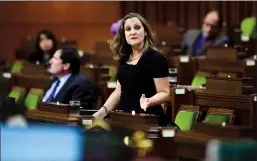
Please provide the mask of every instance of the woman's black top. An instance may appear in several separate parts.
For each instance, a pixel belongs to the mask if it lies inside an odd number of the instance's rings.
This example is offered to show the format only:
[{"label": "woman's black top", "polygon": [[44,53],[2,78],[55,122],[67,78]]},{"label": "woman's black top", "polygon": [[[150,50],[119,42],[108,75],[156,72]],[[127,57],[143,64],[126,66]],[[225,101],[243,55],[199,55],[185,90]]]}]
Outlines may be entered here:
[{"label": "woman's black top", "polygon": [[168,61],[161,53],[157,51],[152,49],[148,49],[141,57],[136,65],[132,65],[125,63],[127,62],[120,63],[119,70],[118,68],[117,78],[121,85],[121,92],[119,109],[126,112],[130,112],[134,110],[137,113],[146,113],[150,114],[163,115],[164,113],[163,109],[161,105],[157,105],[147,108],[147,111],[142,110],[140,106],[140,99],[143,93],[148,98],[152,97],[157,93],[154,82],[154,78],[168,77]]}]

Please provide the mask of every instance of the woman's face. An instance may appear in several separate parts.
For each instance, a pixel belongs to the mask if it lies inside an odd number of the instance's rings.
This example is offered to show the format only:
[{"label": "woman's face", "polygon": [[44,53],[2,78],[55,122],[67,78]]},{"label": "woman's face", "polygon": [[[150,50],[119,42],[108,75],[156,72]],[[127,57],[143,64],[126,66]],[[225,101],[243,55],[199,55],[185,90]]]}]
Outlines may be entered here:
[{"label": "woman's face", "polygon": [[133,18],[127,19],[124,24],[124,28],[125,36],[127,43],[133,47],[139,47],[144,45],[144,41],[146,33],[143,26],[141,22],[138,18],[134,17]]},{"label": "woman's face", "polygon": [[45,34],[41,34],[40,36],[40,40],[39,45],[40,49],[45,52],[49,52],[53,47],[53,42],[50,38],[49,40]]}]

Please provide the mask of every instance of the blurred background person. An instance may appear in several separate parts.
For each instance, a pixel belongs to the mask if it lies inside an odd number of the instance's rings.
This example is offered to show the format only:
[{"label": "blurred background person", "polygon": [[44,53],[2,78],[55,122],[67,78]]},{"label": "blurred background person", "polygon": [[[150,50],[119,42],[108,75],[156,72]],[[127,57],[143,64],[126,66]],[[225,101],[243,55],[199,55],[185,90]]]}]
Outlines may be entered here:
[{"label": "blurred background person", "polygon": [[201,56],[205,55],[208,48],[214,46],[224,46],[224,45],[229,43],[228,38],[229,37],[221,35],[222,28],[223,24],[223,20],[222,16],[218,11],[214,10],[209,12],[208,12],[203,21],[202,28],[201,30],[197,30],[193,29],[187,31],[184,36],[184,39],[181,45],[183,55],[194,56]]},{"label": "blurred background person", "polygon": [[44,29],[45,30],[41,30],[37,35],[36,40],[36,48],[35,52],[31,54],[28,61],[32,63],[41,63],[45,65],[46,68],[47,66],[49,61],[52,57],[55,51],[56,51],[57,45],[57,41],[55,35],[50,30]]}]

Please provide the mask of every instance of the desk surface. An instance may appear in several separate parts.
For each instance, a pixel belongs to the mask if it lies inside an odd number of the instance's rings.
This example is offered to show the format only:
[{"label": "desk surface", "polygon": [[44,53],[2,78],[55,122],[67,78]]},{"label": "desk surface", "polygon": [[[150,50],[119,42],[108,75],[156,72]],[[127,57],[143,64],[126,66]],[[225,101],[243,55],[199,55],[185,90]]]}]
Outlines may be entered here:
[{"label": "desk surface", "polygon": [[[169,160],[171,159],[184,158],[198,160],[203,160],[205,157],[206,146],[210,140],[217,139],[227,140],[232,139],[227,137],[222,138],[217,136],[213,136],[206,134],[193,131],[177,131],[174,137],[163,137],[160,135],[155,135],[160,137],[151,138],[154,142],[154,147],[152,152],[149,156],[159,156]],[[84,119],[92,119],[92,116],[84,116],[64,114],[60,114],[49,112],[42,111],[38,110],[28,110],[27,113],[28,118],[37,122],[55,123],[59,123],[76,125],[80,125]],[[151,127],[146,125],[146,126],[131,124],[126,123],[114,120],[107,119],[107,121],[113,128],[112,130],[114,131],[118,129],[123,129],[129,133],[134,132],[138,130],[142,130],[148,132]]]},{"label": "desk surface", "polygon": [[41,111],[36,109],[34,110],[27,110],[27,115],[28,119],[33,120],[31,121],[42,122],[58,123],[75,124],[79,124],[80,120],[78,116],[66,114],[61,114],[49,112]]}]

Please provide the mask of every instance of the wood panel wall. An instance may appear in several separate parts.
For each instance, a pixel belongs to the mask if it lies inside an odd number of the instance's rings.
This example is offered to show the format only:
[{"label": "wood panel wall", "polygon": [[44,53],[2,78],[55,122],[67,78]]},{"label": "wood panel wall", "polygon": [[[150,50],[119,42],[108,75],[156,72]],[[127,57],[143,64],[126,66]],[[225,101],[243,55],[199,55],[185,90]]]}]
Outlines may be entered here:
[{"label": "wood panel wall", "polygon": [[167,1],[160,2],[156,1],[148,2],[140,1],[142,2],[134,1],[125,1],[121,3],[121,12],[123,16],[130,12],[137,12],[144,16],[146,19],[152,23],[160,24],[173,25],[178,27],[182,27],[186,29],[191,28],[200,28],[202,24],[202,20],[207,12],[212,9],[217,9],[222,13],[226,26],[224,29],[226,31],[224,32],[231,31],[231,28],[238,27],[241,21],[246,17],[256,15],[257,11],[257,1],[217,1],[219,2],[211,1],[171,1],[167,2]]},{"label": "wood panel wall", "polygon": [[147,19],[156,31],[157,36],[170,36],[176,34],[175,27],[190,28],[200,28],[204,15],[211,9],[217,9],[221,11],[224,17],[226,24],[225,32],[232,31],[233,26],[238,26],[243,18],[257,13],[256,1],[251,1],[247,2],[243,1],[239,2],[240,1],[231,2],[233,1],[221,1],[217,2],[213,1],[206,2],[202,1],[197,2],[173,1],[165,1],[161,2],[157,1],[133,1],[93,2],[68,2],[66,1],[62,2],[58,1],[54,2],[0,2],[0,55],[9,61],[14,59],[14,51],[19,46],[19,42],[22,37],[30,36],[34,37],[40,29],[47,28],[53,31],[59,39],[62,37],[69,39],[77,39],[79,48],[87,51],[93,48],[95,41],[105,40],[111,37],[109,30],[111,24],[125,15],[130,12],[139,12]]},{"label": "wood panel wall", "polygon": [[87,51],[91,49],[96,41],[105,40],[111,37],[109,30],[111,24],[120,18],[120,2],[70,2],[64,1],[66,2],[55,1],[57,2],[0,2],[0,52],[1,56],[10,61],[15,59],[14,52],[19,45],[20,39],[28,36],[35,37],[38,31],[45,28],[52,30],[60,40],[61,36],[70,39],[77,40],[79,48]]}]

